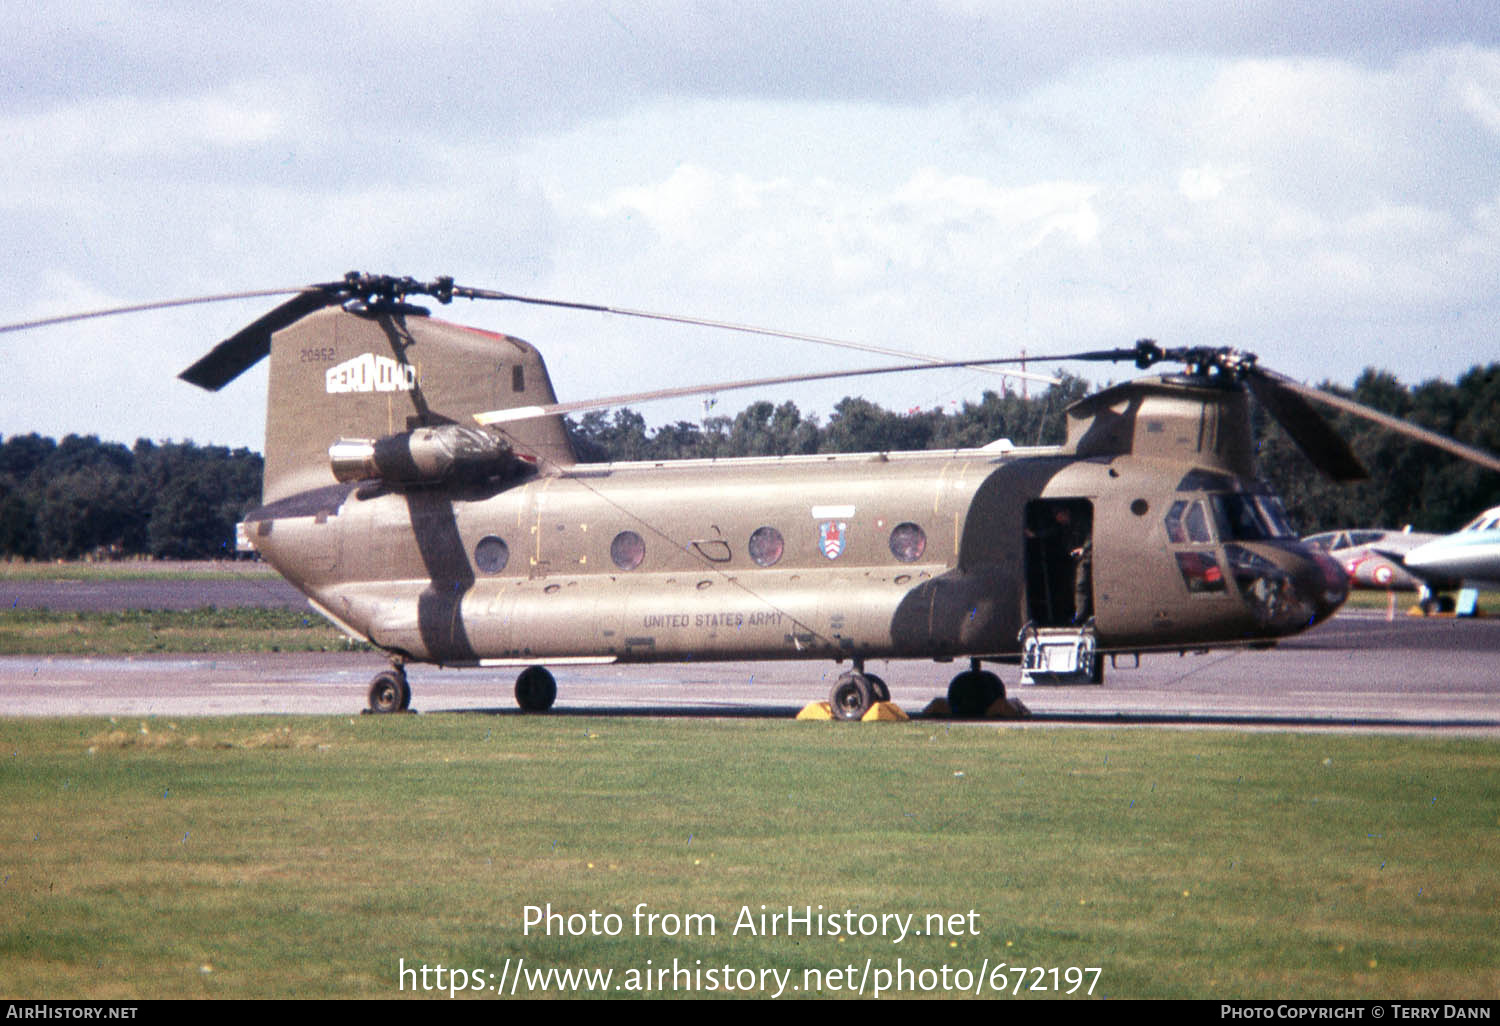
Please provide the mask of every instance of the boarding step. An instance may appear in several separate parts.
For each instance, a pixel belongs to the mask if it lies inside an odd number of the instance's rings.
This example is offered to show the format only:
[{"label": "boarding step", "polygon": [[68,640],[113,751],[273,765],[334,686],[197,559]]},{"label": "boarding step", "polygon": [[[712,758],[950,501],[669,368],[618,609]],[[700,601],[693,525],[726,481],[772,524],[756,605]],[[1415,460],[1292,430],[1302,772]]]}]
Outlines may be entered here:
[{"label": "boarding step", "polygon": [[1022,661],[1020,682],[1024,685],[1102,684],[1102,660],[1098,652],[1093,624],[1091,620],[1080,626],[1058,627],[1040,627],[1030,622],[1020,633]]}]

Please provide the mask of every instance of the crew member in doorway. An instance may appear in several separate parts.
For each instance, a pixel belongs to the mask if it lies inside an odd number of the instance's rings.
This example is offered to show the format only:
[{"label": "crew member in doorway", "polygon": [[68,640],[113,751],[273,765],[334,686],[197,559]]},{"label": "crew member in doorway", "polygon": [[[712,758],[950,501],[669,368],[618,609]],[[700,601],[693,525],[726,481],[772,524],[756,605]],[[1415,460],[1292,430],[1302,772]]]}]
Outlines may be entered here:
[{"label": "crew member in doorway", "polygon": [[1074,562],[1074,610],[1073,625],[1082,625],[1092,616],[1092,540],[1086,537],[1081,544],[1071,550],[1070,554]]},{"label": "crew member in doorway", "polygon": [[1089,517],[1061,503],[1047,509],[1037,509],[1028,526],[1028,559],[1036,572],[1029,584],[1031,591],[1031,616],[1041,626],[1083,625],[1092,615],[1091,535]]}]

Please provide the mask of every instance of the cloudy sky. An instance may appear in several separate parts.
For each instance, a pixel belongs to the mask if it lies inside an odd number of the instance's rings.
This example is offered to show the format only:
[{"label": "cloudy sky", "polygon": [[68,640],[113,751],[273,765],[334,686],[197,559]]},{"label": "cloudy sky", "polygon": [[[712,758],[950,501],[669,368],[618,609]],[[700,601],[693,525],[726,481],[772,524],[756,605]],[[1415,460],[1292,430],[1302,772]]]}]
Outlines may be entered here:
[{"label": "cloudy sky", "polygon": [[[0,324],[123,303],[332,280],[355,268],[524,293],[747,322],[956,358],[1112,347],[1149,335],[1168,345],[1234,345],[1300,380],[1348,382],[1370,364],[1416,382],[1500,358],[1500,5],[1489,2],[1186,3],[1164,4],[875,0],[865,3],[632,0],[435,4],[20,3],[7,6],[12,33],[1,53]],[[0,336],[6,367],[0,432],[168,438],[261,447],[265,368],[209,397],[174,375],[277,299],[188,308]],[[771,373],[867,366],[879,358],[617,317],[458,301],[441,316],[518,335],[541,347],[563,399]],[[896,410],[958,402],[999,383],[973,371],[774,390],[824,417],[842,394],[863,394]],[[700,402],[642,409],[656,422],[702,416]],[[754,394],[725,394],[716,413],[740,409]],[[1073,365],[1094,380],[1128,373]]]}]

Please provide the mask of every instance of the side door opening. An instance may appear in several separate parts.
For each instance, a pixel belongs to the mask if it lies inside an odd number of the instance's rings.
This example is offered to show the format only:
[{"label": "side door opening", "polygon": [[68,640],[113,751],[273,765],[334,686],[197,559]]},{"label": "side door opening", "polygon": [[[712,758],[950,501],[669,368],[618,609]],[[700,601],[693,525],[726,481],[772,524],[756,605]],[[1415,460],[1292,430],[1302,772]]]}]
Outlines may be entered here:
[{"label": "side door opening", "polygon": [[1041,499],[1028,502],[1025,521],[1025,548],[1028,618],[1037,627],[1062,627],[1084,623],[1093,613],[1092,560],[1092,503],[1086,499]]}]

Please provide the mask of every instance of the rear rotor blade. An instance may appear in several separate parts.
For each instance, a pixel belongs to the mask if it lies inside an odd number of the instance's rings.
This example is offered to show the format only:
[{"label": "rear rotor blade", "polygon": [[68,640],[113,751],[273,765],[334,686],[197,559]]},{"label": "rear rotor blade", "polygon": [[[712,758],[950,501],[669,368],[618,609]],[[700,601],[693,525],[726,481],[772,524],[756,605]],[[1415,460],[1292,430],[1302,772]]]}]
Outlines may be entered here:
[{"label": "rear rotor blade", "polygon": [[482,425],[492,425],[556,414],[564,414],[665,399],[701,395],[766,386],[929,370],[994,366],[1021,362],[1022,358],[993,358],[980,360],[951,361],[770,377],[678,387],[591,399],[491,411],[475,414],[474,419]]},{"label": "rear rotor blade", "polygon": [[332,283],[308,288],[218,344],[208,353],[179,375],[181,379],[210,391],[217,391],[269,354],[272,334],[294,323],[303,317],[325,307],[342,301],[341,283]]},{"label": "rear rotor blade", "polygon": [[289,288],[256,290],[156,301],[146,303],[125,305],[97,310],[37,319],[29,321],[0,325],[0,333],[22,331],[71,322],[194,305],[198,305],[287,294],[302,291],[306,286]]},{"label": "rear rotor blade", "polygon": [[[813,343],[911,360],[933,365],[943,363],[938,357],[865,343],[705,318],[656,312],[599,304],[543,298],[461,286],[451,286],[451,295],[462,298],[517,302],[525,304],[589,311],[766,336]],[[1053,376],[1025,371],[993,371],[1008,377],[1017,377],[1052,385],[1060,384],[1059,379]],[[1050,359],[1042,356],[1036,362]],[[1132,350],[1129,358],[1135,358]]]},{"label": "rear rotor blade", "polygon": [[1351,400],[1303,385],[1279,374],[1262,370],[1255,375],[1270,379],[1282,389],[1297,393],[1307,399],[1327,405],[1379,425],[1387,429],[1433,446],[1490,470],[1500,471],[1500,457],[1485,450],[1462,443],[1431,430],[1414,425]]}]

